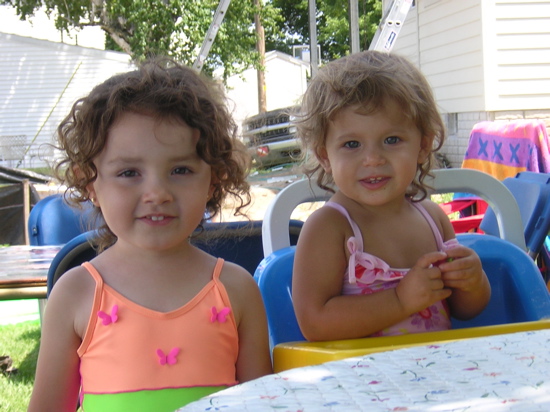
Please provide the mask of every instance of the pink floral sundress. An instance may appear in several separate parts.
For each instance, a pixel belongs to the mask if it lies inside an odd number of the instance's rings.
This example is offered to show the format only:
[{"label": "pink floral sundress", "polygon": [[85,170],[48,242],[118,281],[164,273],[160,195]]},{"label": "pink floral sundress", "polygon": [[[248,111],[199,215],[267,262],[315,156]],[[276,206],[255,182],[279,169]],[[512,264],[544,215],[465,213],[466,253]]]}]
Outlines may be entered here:
[{"label": "pink floral sundress", "polygon": [[[391,268],[386,262],[379,258],[363,251],[363,240],[359,227],[350,217],[346,209],[340,204],[333,202],[326,202],[325,206],[331,207],[337,210],[347,218],[355,235],[348,239],[347,246],[350,253],[349,263],[343,281],[342,295],[352,295],[369,294],[396,287],[401,279],[407,274],[410,269],[399,269]],[[390,336],[431,331],[447,330],[451,328],[450,313],[446,300],[442,300],[398,323],[370,336]],[[411,202],[419,211],[429,223],[437,243],[439,250],[444,251],[458,245],[457,239],[453,239],[443,242],[442,236],[432,218],[421,204]]]}]

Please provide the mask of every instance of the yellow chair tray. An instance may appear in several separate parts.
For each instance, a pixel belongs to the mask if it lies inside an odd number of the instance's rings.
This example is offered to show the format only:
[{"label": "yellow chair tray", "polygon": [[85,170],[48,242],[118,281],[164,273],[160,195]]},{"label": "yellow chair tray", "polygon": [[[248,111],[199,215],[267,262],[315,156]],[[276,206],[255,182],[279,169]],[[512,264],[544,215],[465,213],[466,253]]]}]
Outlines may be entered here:
[{"label": "yellow chair tray", "polygon": [[550,329],[550,318],[536,321],[468,328],[393,336],[318,342],[287,342],[276,345],[273,350],[274,372],[280,372],[288,369],[319,364],[331,361],[373,353],[394,350],[409,347],[487,336],[544,329]]}]

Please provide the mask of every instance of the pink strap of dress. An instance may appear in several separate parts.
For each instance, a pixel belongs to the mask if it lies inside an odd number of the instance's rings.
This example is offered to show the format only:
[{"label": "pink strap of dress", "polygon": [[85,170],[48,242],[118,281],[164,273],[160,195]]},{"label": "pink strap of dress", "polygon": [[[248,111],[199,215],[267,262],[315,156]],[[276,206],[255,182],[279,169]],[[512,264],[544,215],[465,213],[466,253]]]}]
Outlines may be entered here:
[{"label": "pink strap of dress", "polygon": [[[355,270],[358,264],[366,269],[365,274],[368,277],[363,277],[362,281],[369,284],[377,280],[391,281],[401,277],[397,274],[395,270],[391,270],[390,266],[386,262],[379,258],[363,251],[363,240],[361,232],[357,224],[351,218],[347,210],[342,205],[328,200],[324,205],[336,209],[346,217],[351,227],[354,234],[347,241],[347,246],[350,253],[350,257],[348,267],[349,284],[354,284],[357,282]],[[419,211],[429,224],[437,244],[438,250],[446,250],[455,246],[459,243],[454,239],[444,242],[435,222],[423,206],[416,202],[410,203]]]}]

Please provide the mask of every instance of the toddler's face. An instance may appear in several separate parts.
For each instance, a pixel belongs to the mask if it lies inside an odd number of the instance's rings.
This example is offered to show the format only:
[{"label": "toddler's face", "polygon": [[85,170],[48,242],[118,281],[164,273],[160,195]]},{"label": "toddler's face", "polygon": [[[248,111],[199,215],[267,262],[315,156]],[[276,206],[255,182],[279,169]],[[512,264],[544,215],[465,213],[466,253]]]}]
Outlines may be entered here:
[{"label": "toddler's face", "polygon": [[340,111],[329,123],[325,148],[320,154],[319,159],[324,170],[333,176],[336,185],[346,196],[362,204],[376,206],[385,205],[394,200],[402,201],[403,197],[417,172],[418,164],[426,160],[429,153],[423,146],[421,133],[413,122],[404,115],[399,105],[389,100],[380,110],[369,114],[362,114],[357,106],[348,107]]},{"label": "toddler's face", "polygon": [[210,166],[197,155],[196,146],[199,136],[199,131],[182,122],[170,119],[157,119],[146,115],[128,112],[122,115],[110,130],[105,148],[94,161],[98,174],[96,181],[91,184],[89,190],[112,232],[118,237],[118,242],[128,242],[136,246],[148,249],[162,249],[175,247],[184,242],[198,225],[203,217],[206,203],[213,190]]}]

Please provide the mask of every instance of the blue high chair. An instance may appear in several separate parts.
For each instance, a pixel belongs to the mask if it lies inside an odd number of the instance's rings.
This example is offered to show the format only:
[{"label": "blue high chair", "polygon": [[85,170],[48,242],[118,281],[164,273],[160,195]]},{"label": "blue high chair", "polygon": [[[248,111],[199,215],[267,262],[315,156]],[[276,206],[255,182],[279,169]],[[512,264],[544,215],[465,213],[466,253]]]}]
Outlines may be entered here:
[{"label": "blue high chair", "polygon": [[453,320],[453,329],[449,331],[405,335],[397,337],[368,338],[357,340],[307,343],[300,331],[292,304],[292,271],[295,247],[290,245],[287,235],[280,229],[298,204],[310,201],[325,201],[331,194],[311,185],[305,180],[294,183],[281,191],[268,207],[263,224],[264,258],[254,275],[262,294],[266,308],[275,370],[280,370],[296,366],[304,366],[310,361],[315,363],[357,354],[422,343],[455,339],[534,328],[550,327],[550,321],[541,326],[537,321],[550,317],[550,296],[536,266],[527,253],[518,206],[509,190],[499,181],[482,172],[466,169],[442,169],[434,172],[435,178],[430,184],[437,193],[468,191],[485,199],[494,208],[503,239],[479,234],[462,234],[457,236],[459,242],[475,250],[479,255],[492,287],[492,297],[486,309],[475,318],[468,321]]},{"label": "blue high chair", "polygon": [[81,210],[69,205],[62,194],[54,194],[41,199],[31,210],[29,215],[28,224],[29,241],[31,245],[37,246],[42,245],[58,245],[66,243],[78,235],[91,229],[88,226],[91,219],[91,213],[93,208],[91,203],[84,203]]},{"label": "blue high chair", "polygon": [[[546,243],[550,229],[550,174],[546,173],[524,172],[520,172],[514,177],[504,179],[503,184],[510,190],[519,206],[524,229],[524,233],[528,254],[534,259],[539,262],[539,267],[546,281],[549,281],[549,272],[548,265],[550,264],[548,248]],[[492,208],[488,208],[482,221],[479,227],[487,234],[497,236],[501,235]]]}]

